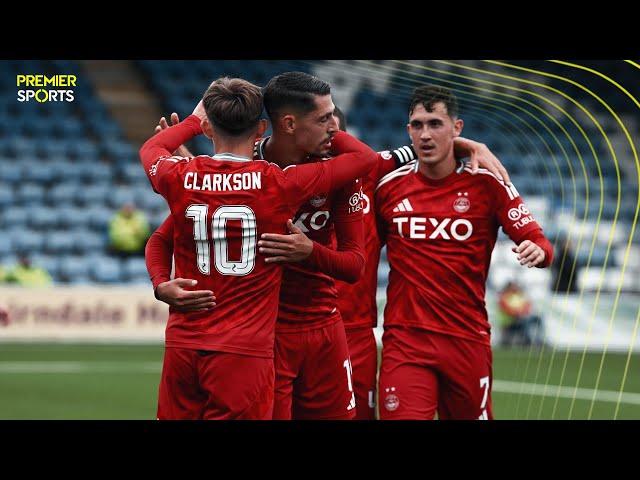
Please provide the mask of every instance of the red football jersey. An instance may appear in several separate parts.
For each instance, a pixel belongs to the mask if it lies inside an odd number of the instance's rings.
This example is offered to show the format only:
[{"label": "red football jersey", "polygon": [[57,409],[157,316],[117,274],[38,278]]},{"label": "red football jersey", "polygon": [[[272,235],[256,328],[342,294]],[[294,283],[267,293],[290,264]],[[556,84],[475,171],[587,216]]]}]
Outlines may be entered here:
[{"label": "red football jersey", "polygon": [[[312,259],[308,259],[303,262],[285,264],[281,286],[277,327],[279,331],[305,330],[319,328],[336,321],[335,313],[337,309],[337,294],[334,278],[314,265]],[[293,218],[293,223],[304,232],[306,236],[316,243],[335,250],[338,245],[336,237],[336,229],[340,230],[340,235],[363,259],[362,242],[362,222],[361,181],[357,180],[346,187],[332,193],[313,196],[300,207]],[[256,146],[255,157],[264,158],[264,145],[269,140],[268,136]],[[309,157],[306,164],[318,163],[323,164],[326,160]]]},{"label": "red football jersey", "polygon": [[370,169],[375,159],[374,152],[348,135],[335,135],[334,144],[348,143],[356,145],[353,155],[344,155],[339,159],[282,169],[275,164],[226,154],[188,158],[170,156],[174,149],[201,132],[199,118],[192,115],[178,125],[162,131],[147,141],[140,151],[143,164],[154,189],[165,197],[169,205],[174,226],[175,277],[198,279],[198,288],[213,290],[218,298],[216,308],[207,312],[182,313],[171,310],[166,332],[166,346],[215,350],[259,356],[272,357],[282,267],[274,264],[266,264],[262,255],[256,255],[257,240],[262,233],[273,232],[285,233],[286,220],[297,211],[301,203],[316,195],[325,195],[331,190],[342,187]]},{"label": "red football jersey", "polygon": [[383,178],[377,187],[376,199],[381,229],[386,241],[390,270],[384,321],[384,327],[394,325],[413,326],[490,344],[490,327],[485,306],[485,286],[492,252],[500,225],[511,239],[518,244],[526,239],[534,240],[547,252],[545,265],[551,262],[552,253],[540,227],[524,204],[515,187],[506,185],[483,168],[475,177],[468,169],[458,169],[446,177],[438,180],[430,179],[418,172],[416,164],[403,167]]},{"label": "red football jersey", "polygon": [[336,286],[338,294],[338,301],[337,305],[347,329],[367,327],[376,328],[378,315],[376,298],[377,284],[377,273],[380,257],[381,244],[377,229],[374,199],[376,185],[383,176],[414,159],[415,155],[411,147],[405,146],[395,150],[379,152],[378,155],[376,168],[372,169],[363,179],[362,188],[364,241],[365,255],[365,268],[361,277],[357,282],[352,283],[336,280]]}]

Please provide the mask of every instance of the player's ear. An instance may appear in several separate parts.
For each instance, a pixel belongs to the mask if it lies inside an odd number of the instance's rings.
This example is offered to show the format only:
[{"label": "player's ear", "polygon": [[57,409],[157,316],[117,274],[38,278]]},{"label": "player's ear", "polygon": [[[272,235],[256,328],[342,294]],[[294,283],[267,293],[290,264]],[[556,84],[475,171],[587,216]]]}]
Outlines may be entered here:
[{"label": "player's ear", "polygon": [[207,138],[212,139],[213,137],[213,130],[211,125],[209,122],[208,118],[205,118],[201,120],[201,127],[204,134]]},{"label": "player's ear", "polygon": [[281,117],[279,122],[284,132],[291,134],[294,132],[296,124],[296,120],[294,115],[288,114]]},{"label": "player's ear", "polygon": [[463,129],[464,123],[462,119],[456,119],[454,122],[454,136],[456,137],[460,136],[461,133]]},{"label": "player's ear", "polygon": [[268,125],[267,124],[267,120],[263,119],[262,119],[260,120],[259,121],[257,131],[257,135],[255,135],[259,138],[263,137]]}]

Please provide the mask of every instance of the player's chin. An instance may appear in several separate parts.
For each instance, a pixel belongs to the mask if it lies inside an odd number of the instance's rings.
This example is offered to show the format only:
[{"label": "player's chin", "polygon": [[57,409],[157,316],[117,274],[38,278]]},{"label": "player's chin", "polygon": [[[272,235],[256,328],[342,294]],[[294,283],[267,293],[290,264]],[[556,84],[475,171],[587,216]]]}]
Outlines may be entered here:
[{"label": "player's chin", "polygon": [[424,164],[429,165],[437,164],[439,161],[438,157],[437,157],[433,155],[424,155],[424,154],[419,156],[419,161]]}]

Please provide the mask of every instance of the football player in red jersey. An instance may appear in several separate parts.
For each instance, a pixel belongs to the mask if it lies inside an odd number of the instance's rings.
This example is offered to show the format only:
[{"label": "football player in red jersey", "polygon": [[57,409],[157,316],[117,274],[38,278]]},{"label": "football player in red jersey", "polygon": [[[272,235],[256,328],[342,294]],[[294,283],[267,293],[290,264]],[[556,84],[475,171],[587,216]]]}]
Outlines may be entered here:
[{"label": "football player in red jersey", "polygon": [[[221,78],[211,85],[191,116],[175,126],[164,130],[145,142],[140,151],[141,160],[154,190],[165,197],[171,210],[177,276],[196,279],[208,290],[225,293],[213,310],[182,312],[171,310],[166,332],[166,348],[159,396],[158,419],[268,419],[272,416],[274,371],[273,358],[275,326],[282,269],[257,255],[257,240],[262,232],[283,230],[287,220],[309,198],[341,188],[372,167],[377,155],[365,145],[341,132],[324,139],[323,146],[343,154],[330,161],[282,169],[278,165],[264,161],[252,161],[255,138],[264,132],[267,123],[260,119],[263,106],[261,88],[241,79]],[[178,157],[171,154],[179,145],[203,131],[214,143],[218,151],[213,157],[204,155],[193,158]],[[331,115],[333,106],[327,105]]]},{"label": "football player in red jersey", "polygon": [[[285,272],[276,337],[276,406],[274,419],[291,418],[351,418],[353,414],[353,383],[350,378],[351,364],[332,277],[353,280],[349,265],[343,258],[360,248],[362,241],[353,242],[348,239],[363,235],[356,230],[362,210],[367,211],[375,184],[381,176],[409,160],[410,147],[379,154],[377,165],[364,180],[369,192],[362,206],[357,198],[353,205],[347,203],[360,193],[352,190],[341,196],[342,200],[315,198],[296,215],[296,226],[289,224],[290,235],[267,234],[259,243],[263,253],[273,255],[273,261],[306,261],[299,265],[290,265]],[[298,85],[308,79],[309,75],[292,72],[275,77],[265,89],[265,104],[274,126],[274,135],[257,143],[256,158],[272,159],[269,148],[284,155],[290,152],[294,161],[316,160],[327,153],[317,150],[326,133],[321,129],[313,134],[314,122],[322,111],[301,113],[298,97],[305,92]],[[375,384],[376,352],[371,323],[377,316],[375,304],[376,272],[380,249],[368,248],[376,258],[374,267],[365,266],[367,274],[373,273],[373,280],[360,288],[368,293],[362,300],[369,307],[366,315],[354,319],[354,329],[359,343],[367,353],[367,380],[357,383],[365,386],[355,392],[364,391],[363,418],[373,418],[370,396]],[[147,262],[151,276],[164,264],[162,279],[167,281],[170,268],[170,246],[165,242],[171,235],[165,232],[168,226],[164,225],[150,239],[147,250]],[[484,145],[460,139],[462,150],[480,155],[488,151]],[[504,170],[495,157],[484,155],[490,166]],[[355,300],[345,293],[340,304],[350,306]],[[173,287],[170,282],[159,284],[157,290]],[[172,297],[157,295],[172,306]],[[160,129],[166,127],[166,121],[161,119]]]},{"label": "football player in red jersey", "polygon": [[490,327],[485,306],[485,285],[492,252],[500,226],[516,244],[513,250],[522,266],[543,268],[552,262],[552,247],[514,187],[481,168],[477,176],[455,160],[453,148],[454,140],[462,132],[463,122],[457,115],[457,100],[447,88],[423,85],[415,90],[410,104],[408,131],[419,160],[413,165],[407,165],[386,176],[379,182],[376,192],[376,208],[391,267],[384,318],[383,352],[379,383],[380,419],[433,419],[437,411],[439,419],[491,419],[492,357],[490,343]]}]

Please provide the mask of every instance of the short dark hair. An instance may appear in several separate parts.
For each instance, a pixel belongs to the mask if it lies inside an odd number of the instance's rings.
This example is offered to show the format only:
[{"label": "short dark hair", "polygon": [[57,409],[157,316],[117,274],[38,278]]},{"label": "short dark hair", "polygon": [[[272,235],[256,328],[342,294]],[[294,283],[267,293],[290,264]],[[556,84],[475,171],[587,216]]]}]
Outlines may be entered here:
[{"label": "short dark hair", "polygon": [[335,107],[334,112],[333,114],[338,118],[339,122],[339,129],[343,131],[347,131],[347,125],[346,118],[343,112],[337,107]]},{"label": "short dark hair", "polygon": [[409,108],[409,115],[411,115],[418,104],[422,104],[427,112],[432,112],[435,104],[441,102],[444,104],[447,110],[447,114],[452,118],[456,118],[458,114],[458,102],[456,97],[449,88],[433,85],[423,85],[414,89]]},{"label": "short dark hair", "polygon": [[221,77],[212,83],[203,96],[203,102],[207,117],[214,127],[222,133],[231,136],[241,136],[248,133],[257,126],[263,111],[263,97],[260,87],[240,78]]},{"label": "short dark hair", "polygon": [[322,96],[330,94],[330,85],[314,76],[303,72],[287,72],[273,77],[263,89],[264,101],[265,108],[269,117],[273,120],[275,116],[286,108],[291,108],[300,113],[305,114],[311,112],[316,108],[314,96],[318,95]]}]

